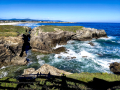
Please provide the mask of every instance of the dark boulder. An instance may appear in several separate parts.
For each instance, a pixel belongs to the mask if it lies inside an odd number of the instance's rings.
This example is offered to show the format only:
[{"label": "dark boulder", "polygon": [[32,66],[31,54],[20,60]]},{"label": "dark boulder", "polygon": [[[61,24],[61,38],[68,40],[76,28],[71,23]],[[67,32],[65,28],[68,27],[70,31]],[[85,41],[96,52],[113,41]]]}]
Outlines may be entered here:
[{"label": "dark boulder", "polygon": [[66,48],[64,47],[60,47],[58,48],[53,50],[53,53],[58,54],[61,52],[65,52],[66,50]]},{"label": "dark boulder", "polygon": [[110,68],[110,72],[111,71],[115,74],[120,74],[120,63],[116,62],[112,63],[111,63],[109,67]]},{"label": "dark boulder", "polygon": [[95,46],[94,43],[91,42],[87,43],[91,45],[91,46]]}]

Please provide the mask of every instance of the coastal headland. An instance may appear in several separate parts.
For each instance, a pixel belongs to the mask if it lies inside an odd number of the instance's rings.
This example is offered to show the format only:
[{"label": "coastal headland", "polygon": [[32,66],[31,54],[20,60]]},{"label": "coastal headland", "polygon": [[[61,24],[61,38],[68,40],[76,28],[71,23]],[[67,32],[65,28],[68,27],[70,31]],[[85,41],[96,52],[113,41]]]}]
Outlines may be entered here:
[{"label": "coastal headland", "polygon": [[[99,30],[92,28],[87,28],[80,26],[42,26],[36,27],[32,29],[28,27],[19,26],[5,25],[1,25],[0,28],[0,67],[4,66],[13,65],[26,65],[27,63],[25,56],[26,57],[26,45],[30,46],[32,48],[28,48],[27,50],[30,49],[33,51],[39,52],[42,53],[56,53],[65,52],[65,47],[56,49],[52,48],[55,47],[57,44],[62,45],[67,43],[67,41],[71,40],[88,41],[92,40],[93,38],[97,39],[102,37],[106,37],[107,39],[107,35],[105,31],[106,30]],[[92,81],[93,77],[94,76],[101,79],[106,80],[109,82],[111,81],[115,81],[116,79],[113,74],[102,73],[93,74],[95,73],[89,74],[91,73],[81,73],[81,76],[79,73],[75,74],[61,70],[58,69],[49,65],[46,64],[42,66],[37,70],[36,70],[33,68],[29,68],[25,70],[24,71],[23,75],[26,74],[36,74],[42,72],[48,74],[50,71],[53,76],[54,75],[60,75],[65,74],[69,77],[76,79],[78,79],[87,83],[88,82]],[[93,43],[89,43],[90,45],[94,45]],[[120,78],[119,76],[115,76],[118,78]],[[82,86],[85,88],[86,88],[86,86]],[[55,73],[52,74],[52,71],[53,72]],[[105,78],[103,77],[107,77],[107,79]],[[119,66],[118,64],[115,65]],[[80,87],[82,87],[81,84]],[[112,64],[111,67],[113,66]],[[113,80],[110,79],[112,78]],[[113,69],[112,70],[113,72]]]}]

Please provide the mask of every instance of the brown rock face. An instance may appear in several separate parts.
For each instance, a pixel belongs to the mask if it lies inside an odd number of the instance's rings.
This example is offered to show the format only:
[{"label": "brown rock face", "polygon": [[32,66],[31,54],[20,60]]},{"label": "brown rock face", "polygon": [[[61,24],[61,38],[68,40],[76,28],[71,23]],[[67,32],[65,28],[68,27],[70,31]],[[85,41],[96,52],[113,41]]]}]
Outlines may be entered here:
[{"label": "brown rock face", "polygon": [[33,51],[38,51],[44,53],[42,52],[48,53],[52,53],[52,47],[56,46],[56,44],[60,44],[58,45],[62,44],[66,44],[68,40],[70,40],[72,36],[73,35],[76,33],[66,31],[65,33],[65,31],[55,32],[43,32],[39,31],[36,36],[36,31],[34,28],[31,32],[31,37],[30,44],[32,48]]},{"label": "brown rock face", "polygon": [[82,28],[82,30],[77,30],[76,33],[68,31],[62,31],[62,30],[51,32],[43,32],[41,28],[39,27],[34,28],[31,32],[31,37],[30,44],[32,48],[33,51],[37,51],[43,53],[51,53],[53,52],[52,47],[56,46],[56,44],[62,45],[60,44],[66,44],[68,40],[78,40],[82,41],[91,40],[93,38],[107,37],[107,36],[104,30],[99,30],[92,28]]},{"label": "brown rock face", "polygon": [[[25,59],[26,55],[25,50],[26,41],[24,40],[28,40],[28,36],[30,36],[28,31],[32,30],[31,29],[31,28],[25,26],[24,28],[26,28],[26,33],[22,35],[22,34],[16,37],[10,37],[12,36],[6,37],[0,37],[0,67],[2,67],[4,65],[11,65],[9,64],[18,65],[26,65],[26,60],[25,62],[26,58]],[[27,42],[28,44],[28,41]]]},{"label": "brown rock face", "polygon": [[111,63],[109,67],[111,71],[115,74],[120,74],[120,63],[114,62],[115,63]]},{"label": "brown rock face", "polygon": [[[17,60],[19,56],[22,50],[23,42],[22,37],[0,37],[0,61],[1,63],[0,65],[1,67],[3,63],[9,63],[7,64],[13,63],[15,62],[10,62],[13,61],[15,60],[15,56]],[[23,58],[19,58],[19,59],[23,60]],[[17,63],[15,61],[16,65]],[[25,54],[24,55],[25,57]]]},{"label": "brown rock face", "polygon": [[[31,69],[31,68],[29,68],[24,70],[24,73],[22,75],[25,75],[25,74],[37,74],[39,72],[40,73],[41,72],[42,74],[48,74],[50,72],[52,75],[56,75],[59,76],[63,74],[66,74],[66,75],[73,74],[69,72],[67,72],[63,70],[60,70],[56,68],[47,64],[45,64],[38,69],[35,72],[33,68]],[[31,71],[32,70],[32,71]]]}]

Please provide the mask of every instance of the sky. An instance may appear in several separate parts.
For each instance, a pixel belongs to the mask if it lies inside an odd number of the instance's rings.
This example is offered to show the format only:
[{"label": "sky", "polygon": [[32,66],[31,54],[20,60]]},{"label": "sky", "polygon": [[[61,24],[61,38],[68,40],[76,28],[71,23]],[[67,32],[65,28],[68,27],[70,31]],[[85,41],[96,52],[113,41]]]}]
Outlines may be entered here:
[{"label": "sky", "polygon": [[17,18],[21,19],[26,18],[34,19],[47,20],[58,20],[74,22],[120,22],[120,0],[0,0],[0,18],[6,19]]}]

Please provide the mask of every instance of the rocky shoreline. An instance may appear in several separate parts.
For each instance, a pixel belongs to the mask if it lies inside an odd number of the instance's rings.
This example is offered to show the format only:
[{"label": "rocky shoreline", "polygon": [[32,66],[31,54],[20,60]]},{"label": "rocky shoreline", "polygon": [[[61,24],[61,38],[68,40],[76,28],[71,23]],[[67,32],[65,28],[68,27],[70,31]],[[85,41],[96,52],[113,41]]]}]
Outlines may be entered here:
[{"label": "rocky shoreline", "polygon": [[67,41],[70,40],[76,40],[83,41],[92,40],[94,38],[99,39],[97,38],[106,37],[107,39],[107,35],[105,31],[103,30],[99,30],[92,28],[84,28],[84,27],[79,30],[76,30],[76,34],[75,32],[68,31],[64,31],[58,28],[56,29],[55,27],[54,30],[56,31],[52,32],[43,32],[41,27],[38,27],[34,28],[31,32],[31,37],[30,44],[32,48],[33,51],[37,51],[43,53],[53,53],[54,50],[51,48],[53,47],[57,45],[57,44],[60,45],[67,44]]},{"label": "rocky shoreline", "polygon": [[[63,48],[53,49],[57,44],[60,45],[67,44],[67,41],[71,40],[88,41],[92,40],[93,38],[97,39],[102,37],[106,37],[107,39],[107,35],[105,31],[103,30],[99,30],[92,28],[86,28],[84,27],[77,30],[76,31],[76,32],[69,31],[65,31],[61,29],[57,28],[52,28],[55,30],[52,32],[44,32],[44,30],[40,27],[35,27],[35,28],[31,30],[31,28],[25,27],[27,33],[28,31],[31,33],[20,35],[17,37],[0,37],[0,67],[10,65],[26,65],[27,63],[26,58],[25,47],[26,49],[25,45],[30,43],[31,48],[33,48],[30,50],[42,53],[48,53],[46,54],[53,53],[57,53],[64,52],[65,50],[64,46]],[[89,45],[93,46],[95,45],[91,42],[87,44],[91,44]],[[36,71],[32,69],[35,73],[37,72],[41,72],[40,70]],[[28,36],[30,39],[30,41],[28,41]],[[47,65],[46,67],[47,69],[47,66],[52,67],[52,66]],[[25,41],[25,37],[27,38]],[[64,73],[68,73],[66,72],[64,71]],[[50,71],[49,69],[47,72],[47,74],[49,70]],[[53,69],[52,73],[54,71]],[[112,70],[111,70],[111,71],[115,72]],[[111,65],[110,67],[112,67]],[[57,75],[56,73],[55,75]],[[60,76],[60,73],[59,74]]]}]

